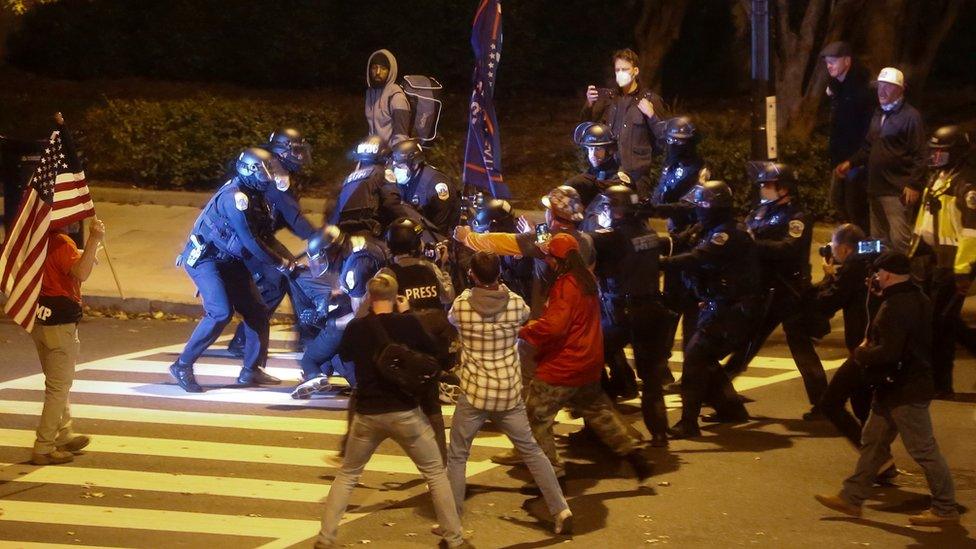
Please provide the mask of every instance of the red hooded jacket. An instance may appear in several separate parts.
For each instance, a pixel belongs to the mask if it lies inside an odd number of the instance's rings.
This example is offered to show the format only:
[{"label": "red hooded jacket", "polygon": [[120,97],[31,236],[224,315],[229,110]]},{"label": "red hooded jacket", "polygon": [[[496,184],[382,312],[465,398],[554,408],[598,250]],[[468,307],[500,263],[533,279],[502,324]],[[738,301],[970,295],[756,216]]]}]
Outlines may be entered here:
[{"label": "red hooded jacket", "polygon": [[604,364],[603,336],[600,319],[599,297],[584,295],[572,274],[565,274],[557,279],[550,290],[545,310],[540,318],[529,322],[519,331],[519,337],[536,346],[538,367],[535,374],[538,379],[552,385],[577,387],[599,381]]}]

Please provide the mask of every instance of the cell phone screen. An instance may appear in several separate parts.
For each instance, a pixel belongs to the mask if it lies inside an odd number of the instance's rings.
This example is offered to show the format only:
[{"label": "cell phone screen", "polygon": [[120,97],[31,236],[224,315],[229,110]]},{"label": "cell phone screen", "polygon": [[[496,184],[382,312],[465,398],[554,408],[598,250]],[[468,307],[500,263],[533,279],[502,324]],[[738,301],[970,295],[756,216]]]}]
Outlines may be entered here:
[{"label": "cell phone screen", "polygon": [[550,240],[551,236],[548,225],[545,223],[541,223],[536,226],[536,242],[540,244],[546,243]]},{"label": "cell phone screen", "polygon": [[866,240],[858,242],[858,254],[870,254],[881,253],[882,249],[881,242],[880,240]]}]

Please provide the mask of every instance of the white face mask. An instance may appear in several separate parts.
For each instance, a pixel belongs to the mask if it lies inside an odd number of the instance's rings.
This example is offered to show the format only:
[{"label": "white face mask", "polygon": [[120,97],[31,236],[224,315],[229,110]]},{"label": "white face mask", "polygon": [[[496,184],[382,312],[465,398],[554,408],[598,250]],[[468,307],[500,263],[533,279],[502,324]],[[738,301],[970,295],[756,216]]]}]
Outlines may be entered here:
[{"label": "white face mask", "polygon": [[633,77],[629,70],[621,70],[616,72],[616,81],[619,87],[623,88],[628,86],[633,82]]},{"label": "white face mask", "polygon": [[393,170],[394,176],[398,184],[406,184],[410,179],[410,173],[409,169],[405,168],[394,168]]}]

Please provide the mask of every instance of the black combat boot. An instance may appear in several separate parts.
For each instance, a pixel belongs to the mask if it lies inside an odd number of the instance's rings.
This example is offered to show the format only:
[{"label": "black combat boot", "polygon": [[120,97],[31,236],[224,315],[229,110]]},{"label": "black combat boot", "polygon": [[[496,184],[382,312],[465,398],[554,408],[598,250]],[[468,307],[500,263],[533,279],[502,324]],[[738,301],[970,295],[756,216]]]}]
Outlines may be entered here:
[{"label": "black combat boot", "polygon": [[183,390],[189,393],[200,393],[204,392],[203,388],[196,381],[193,371],[192,366],[184,366],[178,360],[169,367],[169,371],[175,380]]}]

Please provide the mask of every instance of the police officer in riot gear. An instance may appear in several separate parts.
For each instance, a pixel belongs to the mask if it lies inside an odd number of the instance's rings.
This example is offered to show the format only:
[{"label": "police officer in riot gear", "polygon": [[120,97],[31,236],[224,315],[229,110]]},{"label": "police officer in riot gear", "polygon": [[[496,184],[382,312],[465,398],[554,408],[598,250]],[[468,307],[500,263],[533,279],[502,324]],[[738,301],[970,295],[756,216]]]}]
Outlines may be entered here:
[{"label": "police officer in riot gear", "polygon": [[[294,178],[311,158],[311,148],[298,131],[292,128],[283,128],[273,132],[262,147],[272,153],[271,170],[275,182],[264,191],[264,198],[270,209],[271,225],[270,234],[261,238],[272,238],[279,229],[286,228],[303,240],[309,239],[316,231],[302,212],[292,184]],[[269,265],[254,257],[245,259],[245,263],[254,277],[269,314],[273,314],[287,293],[291,294],[289,278],[278,271],[275,265]],[[239,324],[227,350],[236,356],[243,356],[244,340],[244,327]],[[306,330],[300,330],[300,345],[312,336]]]},{"label": "police officer in riot gear", "polygon": [[668,431],[673,438],[686,438],[699,436],[698,416],[703,402],[708,399],[721,417],[746,421],[748,415],[732,386],[730,380],[720,367],[719,360],[746,341],[756,320],[757,301],[761,290],[757,248],[745,226],[735,220],[733,213],[733,197],[730,189],[723,181],[709,181],[695,187],[686,198],[696,208],[697,230],[686,233],[686,237],[692,238],[689,251],[660,259],[662,269],[687,273],[702,305],[695,332],[685,346],[681,389],[682,405],[681,420]]},{"label": "police officer in riot gear", "polygon": [[586,152],[588,166],[587,170],[567,180],[564,184],[575,189],[580,196],[585,208],[584,219],[580,226],[581,230],[591,231],[610,225],[605,199],[601,193],[610,187],[616,185],[630,185],[630,177],[620,170],[617,154],[617,143],[608,125],[598,123],[582,122],[574,132],[574,142]]},{"label": "police officer in riot gear", "polygon": [[408,139],[400,142],[393,147],[391,155],[391,168],[402,195],[403,201],[413,205],[417,210],[432,226],[426,228],[436,231],[438,239],[446,238],[458,224],[460,217],[461,203],[458,191],[446,175],[426,162],[426,155],[418,139]]},{"label": "police officer in riot gear", "polygon": [[344,180],[334,209],[327,218],[330,225],[338,225],[350,221],[358,221],[371,224],[374,235],[379,236],[390,222],[400,217],[419,218],[416,212],[402,201],[400,192],[392,173],[386,170],[386,162],[389,158],[390,150],[386,142],[379,136],[372,135],[359,142],[351,154],[351,158],[356,161],[356,167]]},{"label": "police officer in riot gear", "polygon": [[667,442],[667,418],[663,395],[661,374],[666,367],[670,352],[670,327],[675,315],[662,304],[657,282],[659,273],[658,265],[661,243],[657,236],[636,213],[638,198],[635,191],[623,185],[614,185],[603,191],[606,207],[612,220],[610,228],[591,233],[597,254],[596,273],[600,281],[604,313],[602,317],[606,363],[614,364],[614,356],[628,344],[633,346],[636,369],[643,382],[641,407],[645,425],[652,434],[652,446],[665,446]]},{"label": "police officer in riot gear", "polygon": [[286,249],[273,247],[257,236],[269,230],[269,211],[263,195],[267,187],[274,184],[271,169],[271,154],[263,149],[251,148],[241,152],[236,163],[236,176],[221,187],[204,208],[193,227],[188,244],[178,259],[193,281],[203,299],[205,315],[195,329],[177,361],[170,368],[170,372],[182,388],[188,392],[203,392],[193,374],[193,365],[199,357],[217,338],[236,311],[244,317],[246,336],[243,368],[237,381],[239,385],[272,384],[281,382],[264,372],[269,340],[269,313],[244,262],[252,256],[275,266],[282,272],[291,272],[294,260]]},{"label": "police officer in riot gear", "polygon": [[[317,232],[308,243],[309,268],[308,275],[299,277],[298,282],[308,300],[300,300],[300,321],[318,328],[318,333],[306,348],[301,360],[302,382],[292,391],[292,397],[298,399],[309,398],[313,393],[329,389],[328,378],[335,371],[336,353],[343,329],[353,317],[365,297],[367,281],[388,261],[388,253],[383,243],[372,235],[368,226],[357,222],[347,222],[340,227],[328,226]],[[339,370],[351,386],[355,385],[354,369],[349,365],[341,364]]]},{"label": "police officer in riot gear", "polygon": [[[469,225],[475,233],[517,233],[517,223],[512,206],[508,201],[500,199],[490,199],[482,202],[476,213],[469,221]],[[500,256],[501,274],[500,278],[508,288],[528,301],[532,284],[533,263],[531,258],[519,256]],[[462,250],[469,251],[465,246]]]},{"label": "police officer in riot gear", "polygon": [[[653,216],[667,219],[668,233],[678,235],[686,231],[696,223],[694,206],[682,199],[700,182],[708,180],[710,174],[697,150],[701,137],[692,121],[687,115],[668,119],[665,130],[666,152],[664,164],[658,184],[647,203]],[[666,272],[664,278],[664,302],[674,311],[682,316],[682,335],[684,345],[689,341],[697,323],[698,300],[679,272]],[[672,253],[684,253],[686,249],[676,248]],[[675,242],[683,242],[682,238],[675,238]]]},{"label": "police officer in riot gear", "polygon": [[971,147],[970,136],[958,126],[945,126],[937,129],[929,139],[929,182],[923,194],[922,206],[916,220],[910,253],[915,271],[934,306],[933,373],[936,393],[944,397],[953,394],[952,372],[961,307],[976,272],[973,267],[976,257],[976,180],[976,171],[966,163]]},{"label": "police officer in riot gear", "polygon": [[803,300],[811,285],[811,269],[809,258],[813,226],[802,209],[796,194],[797,175],[789,165],[776,162],[757,162],[750,165],[751,180],[759,187],[760,202],[745,221],[756,243],[762,270],[762,286],[766,290],[762,321],[752,338],[735,352],[724,367],[731,378],[744,371],[774,329],[782,324],[793,359],[801,374],[812,410],[814,418],[818,416],[818,404],[827,386],[826,375],[813,347]]}]

